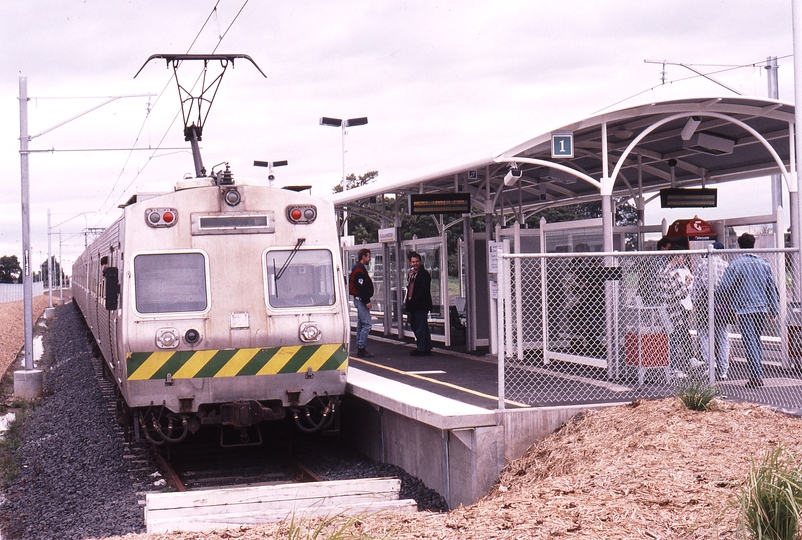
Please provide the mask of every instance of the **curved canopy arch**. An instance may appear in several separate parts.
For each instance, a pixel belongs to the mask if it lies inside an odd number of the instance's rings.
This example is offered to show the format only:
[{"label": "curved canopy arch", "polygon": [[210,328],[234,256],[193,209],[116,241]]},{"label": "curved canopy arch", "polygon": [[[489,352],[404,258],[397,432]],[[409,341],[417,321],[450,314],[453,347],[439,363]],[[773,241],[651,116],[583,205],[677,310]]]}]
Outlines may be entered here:
[{"label": "curved canopy arch", "polygon": [[[725,114],[714,112],[703,112],[701,113],[677,113],[661,119],[647,127],[630,142],[619,158],[609,180],[611,185],[610,192],[621,169],[627,158],[637,145],[651,133],[658,129],[663,125],[678,119],[688,118],[690,122],[684,125],[692,128],[687,135],[690,140],[701,123],[701,118],[705,117],[722,119],[741,127],[761,143],[772,157],[784,179],[790,192],[795,192],[797,188],[796,181],[792,177],[776,150],[760,133],[745,122]],[[685,139],[684,134],[680,133],[681,138]],[[602,194],[605,194],[603,188]]]},{"label": "curved canopy arch", "polygon": [[[429,169],[419,173],[395,177],[380,174],[373,183],[327,197],[338,206],[361,204],[380,194],[439,193],[469,192],[474,212],[499,214],[515,219],[545,205],[560,206],[600,199],[606,161],[616,165],[609,184],[610,196],[632,198],[635,193],[647,199],[663,188],[705,186],[778,173],[784,174],[787,188],[796,190],[796,179],[791,161],[792,151],[789,141],[795,122],[794,105],[770,99],[736,96],[691,98],[643,104],[593,116],[547,131],[502,152]],[[711,150],[682,139],[688,117],[702,117],[694,132],[729,142],[732,151]],[[551,134],[556,132],[573,134],[575,152],[573,158],[551,158]],[[523,170],[520,179],[512,185],[503,185],[511,163],[516,163]],[[674,171],[668,164],[676,160]]]}]

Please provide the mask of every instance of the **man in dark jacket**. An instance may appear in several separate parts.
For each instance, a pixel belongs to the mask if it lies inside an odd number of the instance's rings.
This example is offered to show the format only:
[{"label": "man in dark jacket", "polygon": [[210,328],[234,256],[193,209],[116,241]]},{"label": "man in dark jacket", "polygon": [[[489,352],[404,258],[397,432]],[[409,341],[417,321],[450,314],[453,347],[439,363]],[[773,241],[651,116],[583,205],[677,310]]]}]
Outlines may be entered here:
[{"label": "man in dark jacket", "polygon": [[430,289],[431,279],[429,272],[422,266],[420,255],[413,251],[408,254],[410,269],[407,293],[405,303],[405,309],[410,326],[416,336],[416,349],[411,352],[411,356],[430,356],[432,347],[428,321],[428,314],[432,307],[432,301]]},{"label": "man in dark jacket", "polygon": [[354,303],[358,314],[356,330],[357,352],[357,357],[370,358],[375,356],[366,350],[366,342],[372,326],[370,310],[372,307],[371,298],[374,293],[374,286],[366,267],[372,258],[370,250],[363,248],[358,251],[356,263],[351,270],[349,277],[349,292],[354,298]]}]

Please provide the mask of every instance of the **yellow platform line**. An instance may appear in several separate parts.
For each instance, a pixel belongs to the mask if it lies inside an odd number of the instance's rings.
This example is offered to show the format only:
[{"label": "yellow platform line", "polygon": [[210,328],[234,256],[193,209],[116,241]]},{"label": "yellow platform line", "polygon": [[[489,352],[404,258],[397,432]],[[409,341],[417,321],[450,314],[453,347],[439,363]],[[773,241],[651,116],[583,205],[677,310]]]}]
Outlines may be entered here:
[{"label": "yellow platform line", "polygon": [[[350,357],[350,359],[359,362],[375,367],[414,378],[433,383],[460,391],[476,396],[492,400],[498,403],[498,396],[494,396],[475,391],[464,387],[408,372],[366,361],[363,359],[355,357]],[[525,408],[531,408],[530,404],[525,404],[505,399],[503,403]]]}]

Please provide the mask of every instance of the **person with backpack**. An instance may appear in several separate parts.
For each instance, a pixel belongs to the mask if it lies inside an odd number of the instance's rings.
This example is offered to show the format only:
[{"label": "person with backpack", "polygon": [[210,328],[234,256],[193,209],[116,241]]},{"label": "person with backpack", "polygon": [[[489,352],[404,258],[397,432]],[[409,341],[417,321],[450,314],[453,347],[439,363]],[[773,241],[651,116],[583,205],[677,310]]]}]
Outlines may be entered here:
[{"label": "person with backpack", "polygon": [[371,259],[371,253],[369,249],[364,248],[357,251],[357,261],[354,265],[349,275],[349,292],[353,297],[354,304],[358,313],[356,330],[357,352],[357,357],[364,358],[372,358],[374,355],[367,351],[366,346],[367,339],[372,327],[370,310],[372,307],[371,298],[374,293],[374,286],[367,270],[367,265]]}]

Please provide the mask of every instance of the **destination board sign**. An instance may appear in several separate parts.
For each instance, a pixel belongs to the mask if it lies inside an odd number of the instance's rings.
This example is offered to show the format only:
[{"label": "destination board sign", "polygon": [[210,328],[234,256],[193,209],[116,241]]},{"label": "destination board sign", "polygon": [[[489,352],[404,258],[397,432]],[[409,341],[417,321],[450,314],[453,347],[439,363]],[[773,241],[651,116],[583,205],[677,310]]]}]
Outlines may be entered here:
[{"label": "destination board sign", "polygon": [[470,195],[467,193],[455,193],[451,194],[409,194],[409,206],[411,215],[456,213],[461,214],[466,213],[470,213]]},{"label": "destination board sign", "polygon": [[717,189],[703,188],[665,188],[660,190],[661,208],[685,208],[708,207],[717,207]]}]

